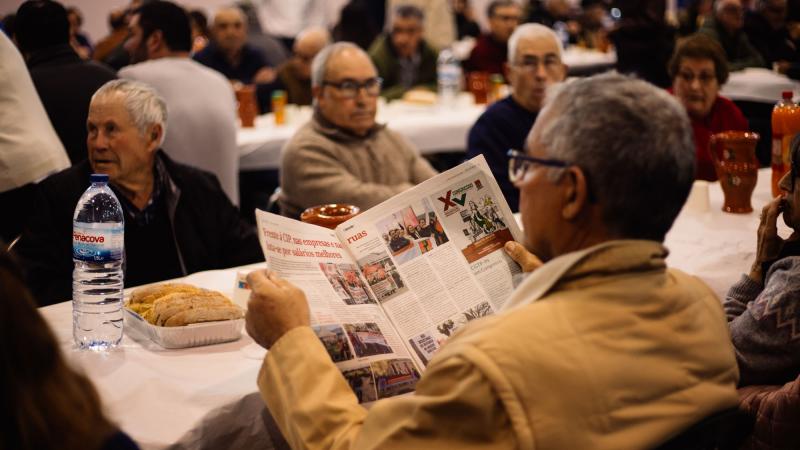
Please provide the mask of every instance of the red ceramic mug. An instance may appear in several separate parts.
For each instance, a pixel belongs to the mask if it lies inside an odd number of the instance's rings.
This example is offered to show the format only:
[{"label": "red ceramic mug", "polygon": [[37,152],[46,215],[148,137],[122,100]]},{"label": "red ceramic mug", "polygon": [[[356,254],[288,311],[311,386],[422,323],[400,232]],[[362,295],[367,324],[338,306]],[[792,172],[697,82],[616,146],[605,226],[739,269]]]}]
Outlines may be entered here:
[{"label": "red ceramic mug", "polygon": [[361,210],[357,206],[345,204],[328,204],[311,207],[302,212],[300,217],[301,221],[325,227],[330,229],[334,229],[340,224],[348,220],[358,214]]}]

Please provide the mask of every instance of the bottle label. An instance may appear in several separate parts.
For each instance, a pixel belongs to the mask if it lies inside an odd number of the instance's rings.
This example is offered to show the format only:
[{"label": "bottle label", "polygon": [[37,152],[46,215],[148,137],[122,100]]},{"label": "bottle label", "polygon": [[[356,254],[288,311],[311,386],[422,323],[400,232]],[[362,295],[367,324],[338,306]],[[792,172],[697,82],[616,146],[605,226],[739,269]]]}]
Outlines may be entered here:
[{"label": "bottle label", "polygon": [[73,222],[73,258],[78,260],[90,262],[103,263],[118,261],[122,259],[124,244],[124,228],[121,224],[115,223],[93,223]]}]

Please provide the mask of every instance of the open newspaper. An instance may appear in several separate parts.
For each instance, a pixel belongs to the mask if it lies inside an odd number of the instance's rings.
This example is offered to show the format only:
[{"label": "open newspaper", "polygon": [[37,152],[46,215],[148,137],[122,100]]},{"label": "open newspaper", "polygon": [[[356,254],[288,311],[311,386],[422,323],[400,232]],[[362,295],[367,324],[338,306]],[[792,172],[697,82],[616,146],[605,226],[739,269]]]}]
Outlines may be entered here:
[{"label": "open newspaper", "polygon": [[493,313],[501,308],[513,290],[512,278],[521,268],[501,250],[506,241],[522,239],[522,234],[483,156],[478,156],[378,205],[331,230],[257,210],[259,234],[268,267],[297,285],[305,292],[310,306],[312,327],[362,403],[411,392],[429,360],[446,339],[467,322]]}]

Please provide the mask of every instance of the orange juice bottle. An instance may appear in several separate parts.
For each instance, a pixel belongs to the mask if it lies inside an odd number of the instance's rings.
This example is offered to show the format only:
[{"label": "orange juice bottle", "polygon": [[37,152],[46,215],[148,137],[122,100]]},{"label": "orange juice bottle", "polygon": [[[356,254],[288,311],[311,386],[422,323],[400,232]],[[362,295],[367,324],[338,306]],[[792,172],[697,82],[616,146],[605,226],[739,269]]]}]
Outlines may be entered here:
[{"label": "orange juice bottle", "polygon": [[272,111],[274,115],[275,125],[282,125],[286,122],[285,113],[285,108],[286,104],[287,96],[286,92],[282,90],[276,90],[272,92],[271,101]]},{"label": "orange juice bottle", "polygon": [[[771,185],[773,198],[780,194],[779,181],[789,169],[788,160],[788,146],[784,145],[787,135],[791,134],[788,128],[789,116],[792,115],[792,110],[798,108],[792,101],[793,92],[785,90],[782,94],[782,100],[777,103],[774,107],[771,120],[772,128],[772,144],[771,153],[772,181]],[[789,142],[791,142],[791,136],[789,136]]]}]

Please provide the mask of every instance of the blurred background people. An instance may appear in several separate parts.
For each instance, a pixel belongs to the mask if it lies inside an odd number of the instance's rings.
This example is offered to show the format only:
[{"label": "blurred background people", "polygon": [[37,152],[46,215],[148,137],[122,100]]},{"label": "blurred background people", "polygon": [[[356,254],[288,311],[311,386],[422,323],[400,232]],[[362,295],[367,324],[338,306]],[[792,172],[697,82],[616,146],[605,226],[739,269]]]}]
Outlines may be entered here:
[{"label": "blurred background people", "polygon": [[83,22],[83,18],[81,12],[75,7],[68,7],[67,11],[70,28],[69,30],[70,36],[70,43],[78,55],[83,59],[91,59],[93,51],[92,45],[87,35],[83,33],[81,29]]},{"label": "blurred background people", "polygon": [[610,35],[611,40],[615,48],[617,57],[616,69],[621,73],[633,75],[664,88],[670,86],[671,81],[667,71],[667,64],[674,49],[675,35],[675,29],[665,20],[666,8],[666,0],[615,0],[613,4],[620,12],[620,17]]},{"label": "blurred background people", "polygon": [[286,90],[288,103],[299,105],[311,105],[312,101],[311,76],[311,65],[314,58],[331,40],[330,35],[324,28],[316,27],[305,30],[298,35],[294,42],[293,53],[290,59],[278,68],[277,81],[280,88]]},{"label": "blurred background people", "polygon": [[258,12],[253,4],[245,0],[236,3],[236,5],[245,15],[247,27],[247,43],[262,52],[266,59],[267,63],[270,67],[277,67],[288,59],[289,55],[289,51],[292,47],[286,47],[282,41],[276,37],[266,32],[259,19]]},{"label": "blurred background people", "polygon": [[451,0],[388,0],[386,6],[388,15],[386,23],[392,24],[395,15],[401,6],[415,6],[423,13],[425,24],[423,35],[425,42],[437,51],[443,49],[452,45],[456,38],[456,25],[455,18],[451,4]]},{"label": "blurred background people", "polygon": [[0,338],[7,343],[24,341],[25,345],[4,345],[0,351],[2,365],[0,405],[10,416],[0,426],[0,448],[19,450],[59,449],[68,450],[138,450],[138,446],[104,414],[100,396],[88,378],[70,367],[60,350],[58,340],[36,307],[35,302],[23,281],[23,275],[15,259],[6,249],[5,243],[0,240]]},{"label": "blurred background people", "polygon": [[245,15],[238,7],[225,7],[217,10],[212,23],[212,42],[193,57],[196,61],[221,73],[232,82],[248,85],[253,84],[257,85],[257,93],[259,106],[262,111],[269,111],[271,88],[258,88],[259,85],[268,85],[276,80],[276,72],[274,67],[270,66],[263,51],[247,42],[248,28]]},{"label": "blurred background people", "polygon": [[70,27],[67,10],[58,2],[47,0],[30,0],[23,3],[18,9],[15,36],[18,47],[24,56],[34,84],[51,122],[57,133],[73,164],[85,160],[87,152],[86,140],[87,132],[85,127],[90,98],[99,87],[116,77],[115,71],[97,62],[84,60],[76,53],[74,45],[70,45]]},{"label": "blurred background people", "polygon": [[512,0],[496,0],[491,2],[487,9],[487,14],[489,18],[489,33],[481,34],[470,54],[469,58],[464,64],[466,71],[472,71],[485,72],[491,74],[504,74],[503,68],[508,58],[507,42],[514,30],[520,22],[522,13],[521,6]]},{"label": "blurred background people", "polygon": [[755,11],[748,11],[745,16],[744,31],[750,41],[764,59],[766,67],[772,69],[796,79],[800,79],[800,36],[793,37],[787,25],[787,0],[758,0],[756,4],[757,8]]},{"label": "blurred background people", "polygon": [[[385,18],[385,2],[368,0],[351,0],[341,9],[339,21],[332,30],[334,42],[353,42],[365,51],[367,51],[382,30]],[[375,5],[379,5],[381,7],[376,9]]]},{"label": "blurred background people", "polygon": [[390,100],[400,98],[409,90],[420,88],[435,90],[437,79],[437,53],[423,37],[426,24],[423,11],[415,6],[409,5],[402,5],[397,7],[392,17],[389,32],[378,37],[369,50],[369,55],[376,67],[378,74],[383,80],[383,87],[381,95]]},{"label": "blurred background people", "polygon": [[480,28],[475,19],[474,13],[469,1],[470,0],[453,0],[452,7],[456,22],[457,39],[460,40],[466,37],[478,38],[480,34]]},{"label": "blurred background people", "polygon": [[212,41],[208,46],[194,56],[195,60],[223,74],[231,81],[238,81],[244,84],[271,83],[275,78],[275,71],[273,67],[269,66],[263,53],[246,42],[247,38],[247,28],[246,17],[240,9],[235,7],[225,7],[217,10],[212,23]]},{"label": "blurred background people", "polygon": [[705,21],[699,32],[708,36],[717,41],[722,47],[725,53],[729,70],[734,71],[743,69],[747,67],[760,67],[764,66],[764,60],[749,40],[743,30],[744,24],[744,9],[741,0],[715,0],[713,12],[713,16]]},{"label": "blurred background people", "polygon": [[679,45],[669,63],[669,69],[673,82],[671,90],[685,108],[691,121],[694,135],[696,155],[695,175],[696,179],[715,181],[717,177],[709,147],[709,141],[712,134],[730,130],[748,130],[748,122],[739,109],[732,101],[719,95],[720,87],[728,80],[728,68],[723,51],[718,43],[705,35],[699,34],[686,39]]},{"label": "blurred background people", "polygon": [[225,77],[189,58],[192,43],[189,17],[183,8],[167,1],[154,0],[146,3],[132,14],[130,26],[130,36],[125,45],[131,56],[133,64],[120,69],[119,76],[143,82],[153,87],[165,101],[169,112],[169,125],[161,148],[174,160],[214,173],[233,204],[239,205],[238,180],[238,150],[236,146],[236,131],[237,115],[234,90]]},{"label": "blurred background people", "polygon": [[191,55],[195,54],[199,52],[207,46],[210,40],[210,32],[208,27],[207,18],[203,11],[195,9],[188,12],[190,22],[192,38],[192,44]]},{"label": "blurred background people", "polygon": [[127,10],[123,9],[116,9],[109,12],[108,22],[110,30],[110,34],[98,41],[95,47],[92,57],[95,61],[102,62],[109,56],[114,49],[123,44],[128,35],[127,18]]}]

